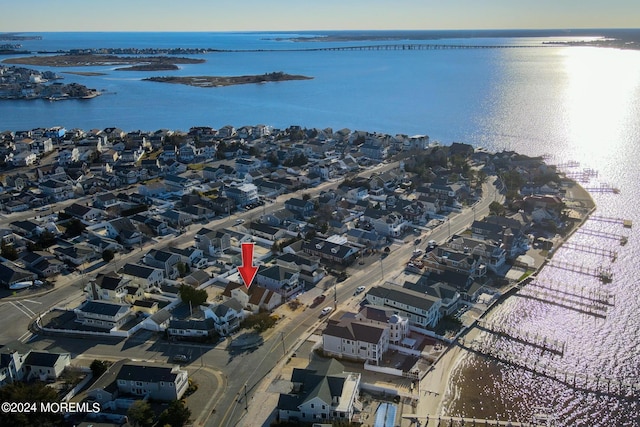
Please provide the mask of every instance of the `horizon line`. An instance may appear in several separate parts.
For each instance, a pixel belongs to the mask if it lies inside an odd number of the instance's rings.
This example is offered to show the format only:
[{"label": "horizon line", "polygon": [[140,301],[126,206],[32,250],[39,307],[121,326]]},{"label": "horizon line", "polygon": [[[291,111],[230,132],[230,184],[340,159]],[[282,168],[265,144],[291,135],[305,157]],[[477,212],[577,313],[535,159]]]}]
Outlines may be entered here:
[{"label": "horizon line", "polygon": [[614,30],[640,30],[640,27],[587,27],[565,28],[517,28],[470,28],[444,29],[418,29],[414,28],[400,29],[302,29],[284,29],[280,30],[276,29],[234,30],[178,30],[174,29],[120,30],[45,30],[35,31],[31,30],[11,31],[6,31],[0,32],[0,36],[5,35],[28,33],[293,33],[326,32],[435,32],[484,31],[482,32],[499,31],[559,31],[563,32],[572,31],[591,31]]}]

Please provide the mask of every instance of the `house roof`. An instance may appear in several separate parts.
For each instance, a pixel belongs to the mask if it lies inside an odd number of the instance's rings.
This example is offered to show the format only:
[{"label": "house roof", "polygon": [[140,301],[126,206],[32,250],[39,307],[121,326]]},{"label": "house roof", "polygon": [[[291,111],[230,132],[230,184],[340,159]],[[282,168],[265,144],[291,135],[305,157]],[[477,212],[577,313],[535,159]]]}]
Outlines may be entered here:
[{"label": "house roof", "polygon": [[296,394],[280,394],[278,405],[278,409],[298,410],[300,405],[313,399],[317,398],[331,406],[334,396],[341,396],[348,373],[344,373],[344,366],[332,358],[330,361],[314,365],[307,369],[294,368],[291,378],[291,382],[301,384],[300,392]]},{"label": "house roof", "polygon": [[111,272],[106,274],[98,274],[96,277],[96,283],[100,288],[110,290],[115,290],[119,287],[126,285],[129,280],[124,280],[115,273]]},{"label": "house roof", "polygon": [[275,265],[270,267],[260,266],[257,274],[261,276],[269,278],[278,281],[288,280],[298,273],[297,271],[278,265]]},{"label": "house roof", "polygon": [[200,319],[180,320],[174,319],[170,320],[168,328],[172,329],[189,330],[202,330],[211,331],[215,329],[215,324],[214,320],[210,318]]},{"label": "house roof", "polygon": [[372,287],[366,294],[389,300],[394,301],[407,306],[425,310],[428,310],[440,299],[435,297],[419,292],[404,288],[394,284],[386,283],[381,286]]},{"label": "house roof", "polygon": [[78,217],[82,217],[91,211],[93,208],[76,203],[73,203],[73,204],[65,208],[64,212],[70,215]]},{"label": "house roof", "polygon": [[161,324],[163,323],[171,317],[171,313],[167,310],[165,309],[160,309],[160,310],[153,314],[150,318],[153,322],[157,324]]},{"label": "house roof", "polygon": [[127,275],[146,279],[150,277],[156,269],[144,266],[137,264],[133,264],[127,263],[123,268],[122,272]]},{"label": "house roof", "polygon": [[346,319],[339,322],[329,322],[323,333],[325,335],[346,339],[353,340],[375,344],[379,343],[382,336],[386,328],[374,324],[355,321],[352,319]]},{"label": "house roof", "polygon": [[229,310],[233,310],[239,313],[242,311],[242,305],[236,300],[232,298],[217,306],[215,308],[213,311],[218,317],[224,317]]},{"label": "house roof", "polygon": [[39,352],[31,351],[25,361],[25,365],[35,366],[50,367],[54,367],[59,358],[63,355],[45,352]]},{"label": "house roof", "polygon": [[154,383],[161,382],[174,382],[178,374],[172,367],[153,366],[134,364],[124,364],[121,368],[117,376],[117,380],[134,381],[149,382]]},{"label": "house roof", "polygon": [[102,301],[87,301],[79,310],[85,313],[89,313],[110,316],[116,316],[120,312],[125,312],[129,310],[129,306],[127,305],[113,303]]}]

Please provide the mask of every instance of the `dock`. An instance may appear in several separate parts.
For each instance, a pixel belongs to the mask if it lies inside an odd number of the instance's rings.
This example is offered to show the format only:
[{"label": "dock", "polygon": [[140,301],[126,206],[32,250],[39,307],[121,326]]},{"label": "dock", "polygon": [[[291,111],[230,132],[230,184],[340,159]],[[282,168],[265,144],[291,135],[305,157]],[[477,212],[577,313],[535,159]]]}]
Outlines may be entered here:
[{"label": "dock", "polygon": [[595,247],[593,246],[576,243],[568,241],[563,244],[563,248],[566,248],[582,252],[598,255],[608,258],[614,263],[618,255],[617,251],[612,250],[604,248]]},{"label": "dock", "polygon": [[502,426],[507,427],[556,427],[555,417],[546,418],[535,418],[530,422],[518,422],[506,420],[461,417],[441,416],[432,416],[428,415],[424,416],[406,414],[401,417],[411,421],[411,425],[418,427],[422,427],[428,425],[436,427],[459,427],[463,426],[472,427],[498,427]]},{"label": "dock", "polygon": [[583,183],[587,183],[591,181],[592,178],[597,178],[599,174],[597,170],[589,168],[584,168],[583,170],[577,171],[569,171],[564,173],[566,177]]},{"label": "dock", "polygon": [[551,280],[541,282],[537,279],[531,282],[526,286],[538,287],[583,300],[589,301],[602,304],[609,306],[615,306],[615,294],[595,289],[584,290],[586,289],[581,286],[566,284]]},{"label": "dock", "polygon": [[479,319],[477,323],[479,328],[497,335],[503,337],[514,340],[518,342],[538,348],[544,351],[548,351],[559,355],[563,355],[567,343],[554,339],[550,339],[538,333],[532,334],[527,331],[523,331],[516,328],[510,327],[483,319]]},{"label": "dock", "polygon": [[596,267],[593,267],[582,264],[575,264],[567,262],[557,260],[553,259],[549,264],[550,266],[561,269],[595,277],[599,278],[603,282],[607,283],[612,281],[613,277],[613,273],[609,267],[605,267],[601,265]]},{"label": "dock", "polygon": [[576,232],[576,233],[588,235],[590,236],[606,238],[607,239],[618,240],[621,246],[625,246],[628,241],[628,236],[596,230],[580,227]]},{"label": "dock", "polygon": [[619,194],[620,190],[618,188],[614,187],[607,183],[602,183],[598,186],[594,187],[585,187],[585,190],[592,193],[608,193]]},{"label": "dock", "polygon": [[581,369],[578,362],[575,371],[564,370],[552,365],[552,361],[540,355],[530,356],[522,354],[514,354],[496,348],[492,343],[477,339],[467,343],[462,339],[459,344],[469,350],[500,362],[526,370],[538,375],[557,381],[575,390],[632,400],[637,400],[640,395],[640,378],[631,378],[620,381],[616,379],[587,374],[587,368]]},{"label": "dock", "polygon": [[621,224],[625,228],[632,228],[632,220],[614,217],[602,216],[598,215],[594,215],[589,217],[590,220],[598,221],[603,222]]}]

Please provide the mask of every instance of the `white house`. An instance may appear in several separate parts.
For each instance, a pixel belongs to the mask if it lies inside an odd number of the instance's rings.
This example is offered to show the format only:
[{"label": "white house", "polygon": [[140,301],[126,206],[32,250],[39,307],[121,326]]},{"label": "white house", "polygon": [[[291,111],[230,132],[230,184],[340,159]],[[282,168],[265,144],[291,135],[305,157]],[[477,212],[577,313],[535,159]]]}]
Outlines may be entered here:
[{"label": "white house", "polygon": [[323,342],[323,349],[326,354],[356,360],[363,360],[377,365],[382,359],[384,353],[388,350],[389,340],[389,329],[385,326],[372,323],[362,322],[352,318],[347,318],[340,321],[330,321],[324,331],[322,336]]},{"label": "white house", "polygon": [[243,320],[244,316],[243,309],[240,303],[234,299],[230,299],[212,308],[210,306],[204,310],[205,314],[205,318],[212,318],[215,322],[215,328],[218,333],[223,336],[226,336],[239,329],[241,320]]},{"label": "white house", "polygon": [[280,394],[277,406],[280,420],[307,423],[319,422],[324,424],[333,421],[341,421],[348,422],[352,421],[357,408],[360,404],[357,398],[359,393],[361,377],[359,373],[346,372],[343,365],[334,360],[314,364],[306,369],[294,368],[291,376],[292,388],[291,392],[287,394]]},{"label": "white house", "polygon": [[375,286],[368,290],[366,296],[367,300],[373,305],[390,309],[404,317],[409,319],[410,324],[422,328],[435,327],[441,318],[441,314],[440,310],[442,303],[440,298],[404,288],[398,285],[388,282],[380,286]]}]

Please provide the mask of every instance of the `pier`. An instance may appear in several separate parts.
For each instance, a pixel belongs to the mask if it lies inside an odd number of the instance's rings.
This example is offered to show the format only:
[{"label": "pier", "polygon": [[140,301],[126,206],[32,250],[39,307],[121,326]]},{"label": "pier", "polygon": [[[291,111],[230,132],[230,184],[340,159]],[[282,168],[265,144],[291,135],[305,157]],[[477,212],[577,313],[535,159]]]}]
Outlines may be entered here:
[{"label": "pier", "polygon": [[618,256],[617,251],[608,249],[595,247],[587,245],[572,242],[568,241],[569,242],[564,243],[562,247],[582,252],[598,255],[609,258],[614,263]]},{"label": "pier", "polygon": [[610,223],[614,223],[623,225],[624,228],[632,228],[632,220],[625,219],[614,217],[602,216],[596,215],[594,215],[589,218],[591,220]]},{"label": "pier", "polygon": [[534,285],[530,287],[525,287],[514,295],[516,296],[533,299],[542,302],[584,314],[599,318],[606,318],[606,312],[611,305],[609,301],[605,302],[596,301],[587,297],[575,295],[565,292],[555,292],[539,287],[536,290]]},{"label": "pier", "polygon": [[586,190],[593,193],[612,193],[617,194],[621,191],[617,188],[613,187],[609,184],[605,183],[601,183],[599,186],[595,187],[585,187],[585,191]]},{"label": "pier", "polygon": [[575,168],[580,166],[580,161],[570,160],[569,161],[563,162],[556,165],[555,165],[557,169],[562,169]]},{"label": "pier", "polygon": [[526,370],[536,374],[559,382],[575,390],[626,399],[637,400],[640,394],[640,379],[634,378],[621,381],[614,379],[587,374],[587,368],[580,369],[578,365],[575,371],[564,370],[552,365],[549,360],[538,355],[535,357],[522,354],[513,354],[507,351],[496,349],[493,344],[482,340],[474,340],[468,343],[461,340],[460,345],[467,349],[500,362]]},{"label": "pier", "polygon": [[527,286],[537,287],[540,288],[566,295],[583,300],[589,301],[610,306],[615,306],[615,294],[593,289],[586,291],[584,287],[580,286],[566,284],[554,281],[548,281],[543,283],[537,280],[535,280],[530,282]]},{"label": "pier", "polygon": [[628,241],[628,236],[596,230],[581,227],[577,229],[576,233],[583,234],[596,237],[600,237],[610,239],[618,240],[621,246],[625,245]]},{"label": "pier", "polygon": [[589,182],[592,178],[598,177],[599,174],[597,170],[589,168],[586,168],[580,171],[570,171],[565,173],[566,177],[580,182],[585,183]]},{"label": "pier", "polygon": [[551,260],[550,266],[568,271],[576,272],[581,274],[588,275],[599,278],[602,281],[607,283],[611,281],[613,277],[613,273],[609,267],[603,267],[602,265],[595,267],[588,266],[575,264],[563,261]]},{"label": "pier", "polygon": [[515,341],[538,348],[544,351],[549,351],[560,355],[564,354],[566,343],[558,340],[548,338],[538,333],[531,334],[527,331],[523,331],[504,325],[488,321],[484,319],[479,319],[477,325],[482,329],[500,336],[515,340]]},{"label": "pier", "polygon": [[534,416],[531,422],[518,422],[505,420],[491,419],[444,416],[420,416],[407,414],[403,414],[401,418],[410,420],[411,424],[420,427],[430,425],[436,427],[459,427],[463,426],[472,427],[490,427],[497,427],[501,426],[510,427],[554,427],[557,425],[553,416],[549,415],[539,414],[539,417]]}]

